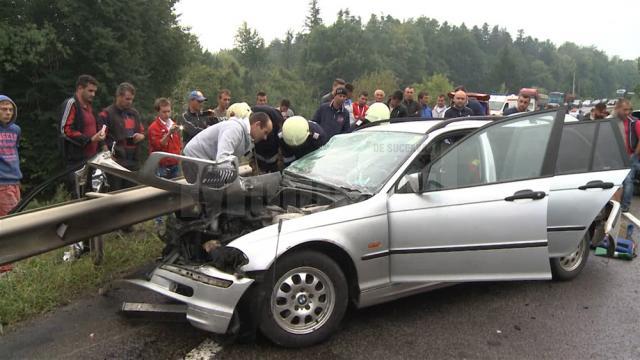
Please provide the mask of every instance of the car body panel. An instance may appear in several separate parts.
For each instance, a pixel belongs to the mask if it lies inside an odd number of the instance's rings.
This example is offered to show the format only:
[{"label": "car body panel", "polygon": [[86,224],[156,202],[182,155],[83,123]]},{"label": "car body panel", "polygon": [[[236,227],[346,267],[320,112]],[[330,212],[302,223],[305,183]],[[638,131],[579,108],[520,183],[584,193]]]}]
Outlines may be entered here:
[{"label": "car body panel", "polygon": [[358,275],[359,287],[364,290],[381,286],[389,282],[389,269],[387,259],[381,258],[374,261],[364,261],[360,258],[366,255],[388,250],[389,246],[387,217],[386,198],[385,194],[380,194],[365,201],[289,220],[283,222],[279,239],[276,225],[271,226],[255,231],[232,242],[228,245],[242,250],[250,259],[248,264],[244,266],[242,270],[247,272],[268,270],[276,257],[276,246],[278,256],[306,243],[323,242],[334,245],[345,251],[352,259]]},{"label": "car body panel", "polygon": [[[391,244],[391,277],[394,282],[506,280],[519,279],[550,279],[546,233],[546,217],[547,203],[546,198],[534,201],[528,200],[510,202],[503,200],[517,191],[525,189],[548,192],[549,179],[531,180],[417,194],[393,194],[389,200]],[[490,219],[500,218],[500,226]],[[508,224],[517,224],[516,228]]]},{"label": "car body panel", "polygon": [[[601,208],[621,185],[628,172],[628,158],[625,152],[621,135],[611,119],[565,124],[550,196],[548,220],[549,226],[550,256],[555,257],[565,256],[574,250]],[[597,187],[598,183],[603,183],[607,186]]]},{"label": "car body panel", "polygon": [[[173,299],[187,304],[187,320],[195,327],[208,331],[222,334],[226,333],[237,304],[241,297],[255,280],[245,277],[240,278],[220,271],[210,266],[195,267],[173,266],[159,266],[152,273],[149,280],[133,279],[127,281],[131,283],[151,290]],[[223,280],[228,282],[231,286],[225,287],[215,286],[198,281],[197,277],[203,276]],[[190,288],[194,293],[190,296],[180,294],[177,290],[179,286]]]}]

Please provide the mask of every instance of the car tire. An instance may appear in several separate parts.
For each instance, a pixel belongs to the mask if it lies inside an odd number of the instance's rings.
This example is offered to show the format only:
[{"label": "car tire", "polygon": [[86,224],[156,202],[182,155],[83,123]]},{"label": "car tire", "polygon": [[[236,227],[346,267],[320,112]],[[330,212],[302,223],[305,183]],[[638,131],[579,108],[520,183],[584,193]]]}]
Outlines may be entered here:
[{"label": "car tire", "polygon": [[567,256],[558,258],[551,258],[550,262],[553,280],[558,281],[566,281],[571,280],[578,276],[586,264],[589,254],[590,236],[588,232],[587,232],[580,242],[576,250]]},{"label": "car tire", "polygon": [[326,255],[313,251],[299,251],[279,258],[274,268],[269,271],[264,283],[267,296],[259,323],[259,327],[263,335],[276,344],[285,347],[304,347],[322,342],[332,335],[337,329],[346,311],[348,304],[348,287],[346,277],[338,264]]}]

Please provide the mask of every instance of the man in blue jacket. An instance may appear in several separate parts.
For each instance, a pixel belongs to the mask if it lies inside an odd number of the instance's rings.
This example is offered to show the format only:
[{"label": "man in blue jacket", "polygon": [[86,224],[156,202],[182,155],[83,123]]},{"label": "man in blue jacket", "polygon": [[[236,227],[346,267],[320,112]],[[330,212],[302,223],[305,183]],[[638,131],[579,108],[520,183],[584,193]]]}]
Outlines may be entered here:
[{"label": "man in blue jacket", "polygon": [[[21,134],[21,128],[16,124],[17,114],[17,107],[13,101],[8,96],[0,95],[0,216],[4,216],[17,205],[20,200],[20,181],[22,177],[19,164],[19,160],[18,147]],[[0,273],[12,270],[11,265],[0,266]]]},{"label": "man in blue jacket", "polygon": [[350,128],[350,116],[348,110],[344,107],[344,103],[347,96],[347,90],[343,87],[338,87],[335,91],[335,96],[331,102],[322,104],[315,113],[312,119],[312,121],[320,125],[324,130],[328,140],[335,135],[343,133],[348,133]]}]

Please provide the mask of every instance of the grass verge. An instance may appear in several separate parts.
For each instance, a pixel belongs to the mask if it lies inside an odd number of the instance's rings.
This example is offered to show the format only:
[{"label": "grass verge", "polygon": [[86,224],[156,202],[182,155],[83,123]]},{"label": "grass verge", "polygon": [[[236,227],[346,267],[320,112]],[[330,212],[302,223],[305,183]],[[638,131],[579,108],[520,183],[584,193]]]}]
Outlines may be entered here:
[{"label": "grass verge", "polygon": [[62,256],[68,247],[15,263],[13,271],[0,276],[0,324],[11,325],[49,311],[61,305],[69,303],[79,297],[96,291],[101,286],[126,274],[159,256],[163,244],[153,230],[153,221],[136,225],[136,231],[127,234],[116,232],[104,236],[105,256],[102,266],[94,266],[90,257],[86,255],[73,262],[62,262]]}]

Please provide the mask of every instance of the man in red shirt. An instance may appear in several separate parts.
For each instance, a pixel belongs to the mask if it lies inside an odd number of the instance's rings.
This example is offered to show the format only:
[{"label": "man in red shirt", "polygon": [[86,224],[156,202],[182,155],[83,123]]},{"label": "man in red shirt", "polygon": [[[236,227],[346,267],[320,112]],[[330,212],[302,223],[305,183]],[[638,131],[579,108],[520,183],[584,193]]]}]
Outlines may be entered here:
[{"label": "man in red shirt", "polygon": [[[106,135],[105,130],[102,125],[97,122],[93,111],[92,104],[98,88],[98,83],[96,79],[89,75],[82,75],[77,79],[75,94],[63,102],[61,107],[62,111],[59,131],[63,142],[62,147],[65,165],[68,170],[77,169],[83,165],[86,160],[94,156],[102,145]],[[67,185],[70,192],[75,194],[75,187],[73,173],[67,178]]]},{"label": "man in red shirt", "polygon": [[[180,129],[179,125],[171,119],[171,104],[169,100],[165,98],[159,98],[154,102],[154,107],[158,114],[148,129],[149,149],[149,154],[157,151],[181,155],[182,147]],[[157,171],[157,175],[168,179],[177,177],[179,172],[178,160],[173,158],[163,158],[158,165]]]},{"label": "man in red shirt", "polygon": [[353,104],[353,112],[356,123],[359,120],[364,121],[365,119],[365,115],[369,107],[367,104],[368,96],[368,92],[365,91],[361,92],[357,103]]},{"label": "man in red shirt", "polygon": [[640,125],[639,121],[630,115],[632,110],[630,100],[623,98],[617,101],[615,109],[615,117],[618,121],[618,125],[623,131],[623,136],[625,140],[625,147],[630,157],[630,171],[623,183],[623,192],[621,206],[623,212],[629,211],[634,191],[634,180],[638,171],[640,171]]}]

